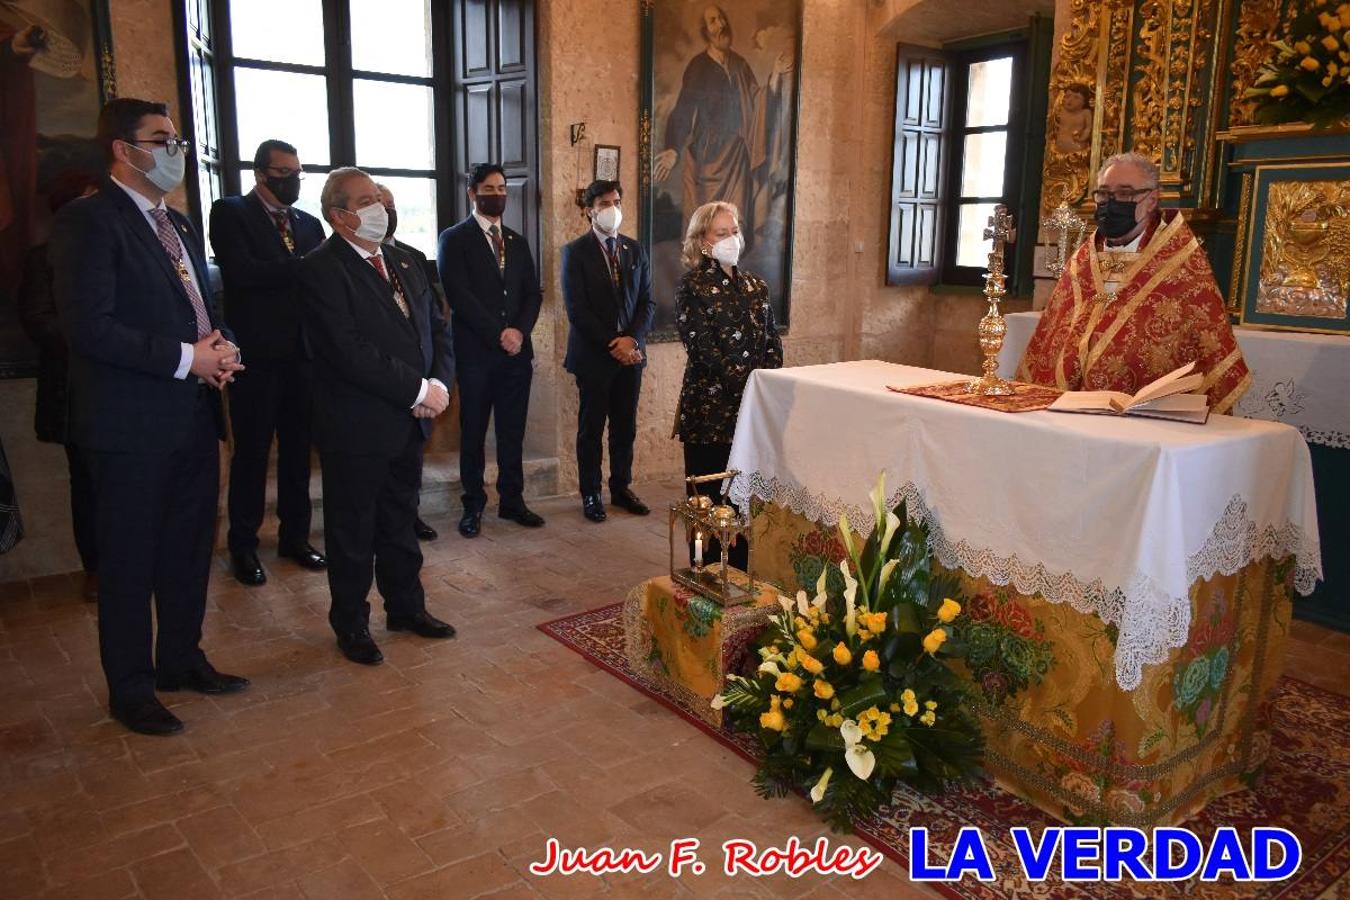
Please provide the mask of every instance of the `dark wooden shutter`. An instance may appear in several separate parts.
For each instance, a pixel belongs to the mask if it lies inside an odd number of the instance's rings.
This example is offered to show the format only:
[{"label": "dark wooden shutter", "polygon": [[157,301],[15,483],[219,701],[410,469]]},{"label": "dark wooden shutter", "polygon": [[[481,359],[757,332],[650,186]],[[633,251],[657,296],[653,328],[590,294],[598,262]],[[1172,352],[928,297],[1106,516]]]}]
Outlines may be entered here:
[{"label": "dark wooden shutter", "polygon": [[946,178],[949,66],[947,58],[937,50],[901,44],[898,48],[897,80],[888,265],[888,284],[925,284],[935,282],[941,270],[942,194]]},{"label": "dark wooden shutter", "polygon": [[508,203],[504,223],[527,237],[537,263],[540,257],[538,170],[536,132],[537,104],[533,0],[451,0],[454,17],[453,81],[455,92],[454,167],[456,173],[453,210],[456,220],[469,214],[463,175],[474,164],[494,161],[503,167],[507,177]]}]

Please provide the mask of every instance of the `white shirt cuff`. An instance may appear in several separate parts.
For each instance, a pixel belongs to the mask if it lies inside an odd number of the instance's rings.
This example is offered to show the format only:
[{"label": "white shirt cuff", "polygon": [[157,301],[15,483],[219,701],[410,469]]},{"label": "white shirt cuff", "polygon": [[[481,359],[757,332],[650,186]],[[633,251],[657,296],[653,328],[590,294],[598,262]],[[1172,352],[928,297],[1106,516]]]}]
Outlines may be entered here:
[{"label": "white shirt cuff", "polygon": [[419,392],[415,401],[409,409],[413,409],[422,404],[429,390],[429,381],[426,379],[422,379]]},{"label": "white shirt cuff", "polygon": [[175,379],[182,380],[186,378],[190,371],[194,358],[194,352],[193,345],[188,343],[181,343],[180,362],[178,367],[173,376]]}]

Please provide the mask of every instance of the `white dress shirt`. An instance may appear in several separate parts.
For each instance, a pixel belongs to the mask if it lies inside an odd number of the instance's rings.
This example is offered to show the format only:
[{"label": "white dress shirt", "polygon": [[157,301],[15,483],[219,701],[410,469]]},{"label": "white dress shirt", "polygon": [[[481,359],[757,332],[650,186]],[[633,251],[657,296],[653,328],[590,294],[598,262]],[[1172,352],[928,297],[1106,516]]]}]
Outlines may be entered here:
[{"label": "white dress shirt", "polygon": [[[162,210],[167,209],[162,199],[156,204],[134,189],[123,183],[114,176],[110,176],[113,182],[125,191],[142,213],[157,241],[158,241],[158,225],[151,211],[158,209]],[[180,362],[172,377],[183,381],[189,374],[194,357],[193,343],[180,343]],[[205,303],[206,295],[202,290],[188,252],[176,228],[173,232],[179,244],[179,250],[192,283]]]},{"label": "white dress shirt", "polygon": [[[382,252],[382,245],[377,245],[375,252],[367,250],[349,239],[344,235],[340,235],[358,254],[363,261],[375,257],[381,258],[381,264],[388,270],[388,263]],[[439,387],[448,394],[449,390],[439,379],[433,378],[429,379],[423,378],[415,401],[409,409],[414,409],[423,403],[429,390],[429,386],[433,384]]]}]

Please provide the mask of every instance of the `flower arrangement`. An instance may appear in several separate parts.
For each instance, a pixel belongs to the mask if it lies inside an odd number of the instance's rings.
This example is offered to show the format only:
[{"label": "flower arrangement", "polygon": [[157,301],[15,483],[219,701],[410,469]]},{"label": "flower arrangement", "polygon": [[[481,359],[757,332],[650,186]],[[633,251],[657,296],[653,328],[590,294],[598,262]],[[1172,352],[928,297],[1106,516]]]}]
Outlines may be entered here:
[{"label": "flower arrangement", "polygon": [[1317,127],[1334,125],[1350,117],[1350,47],[1345,43],[1350,37],[1350,3],[1340,3],[1333,12],[1329,3],[1323,3],[1293,19],[1286,36],[1272,43],[1277,58],[1261,67],[1253,87],[1247,89],[1243,96],[1258,99],[1254,119],[1259,124],[1275,124],[1291,122],[1307,122]]},{"label": "flower arrangement", "polygon": [[844,557],[818,574],[814,599],[801,590],[794,599],[780,598],[781,609],[760,639],[758,669],[751,677],[729,676],[725,691],[713,700],[736,730],[759,732],[765,751],[754,780],[761,797],[780,797],[795,789],[807,793],[818,811],[836,830],[850,830],[853,822],[888,802],[897,783],[933,792],[980,771],[984,738],[964,699],[970,687],[951,666],[965,654],[957,579],[933,574],[926,525],[908,519],[905,504],[886,510],[884,474],[871,495],[877,525],[860,546],[844,516],[838,526]]}]

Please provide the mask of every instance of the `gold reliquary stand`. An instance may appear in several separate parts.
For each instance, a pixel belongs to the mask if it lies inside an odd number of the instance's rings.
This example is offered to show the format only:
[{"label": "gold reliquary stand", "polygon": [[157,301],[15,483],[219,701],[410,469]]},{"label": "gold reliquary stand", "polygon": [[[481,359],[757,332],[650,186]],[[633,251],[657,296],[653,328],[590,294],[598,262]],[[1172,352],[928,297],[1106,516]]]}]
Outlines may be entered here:
[{"label": "gold reliquary stand", "polygon": [[[670,507],[670,572],[673,581],[725,607],[741,605],[754,601],[758,594],[754,581],[747,572],[744,585],[732,577],[734,570],[728,563],[729,548],[736,539],[748,541],[749,523],[730,505],[714,503],[713,498],[697,493],[697,485],[723,481],[736,476],[740,472],[730,471],[686,478],[690,496]],[[714,538],[720,547],[720,558],[709,563],[704,557]],[[677,543],[679,548],[679,559],[683,561],[690,541],[694,547],[693,565],[677,565]]]},{"label": "gold reliquary stand", "polygon": [[984,396],[1007,396],[1015,393],[1012,384],[997,375],[998,358],[1008,328],[998,306],[1006,292],[1006,278],[1004,272],[1004,247],[1013,235],[1013,223],[1005,205],[1000,204],[995,209],[984,232],[984,238],[993,242],[988,259],[988,270],[985,275],[984,293],[990,307],[978,326],[979,344],[984,355],[982,377],[968,383],[967,392]]}]

